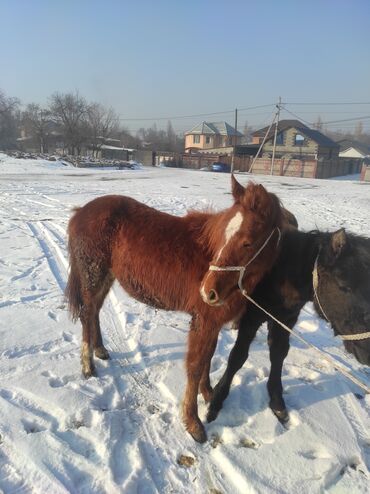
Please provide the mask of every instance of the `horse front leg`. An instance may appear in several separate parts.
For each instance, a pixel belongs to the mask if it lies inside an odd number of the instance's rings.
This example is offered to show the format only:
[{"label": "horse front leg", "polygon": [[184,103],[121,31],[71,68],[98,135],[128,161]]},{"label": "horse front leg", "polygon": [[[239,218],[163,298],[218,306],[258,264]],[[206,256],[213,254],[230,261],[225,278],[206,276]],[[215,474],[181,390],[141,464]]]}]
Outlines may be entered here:
[{"label": "horse front leg", "polygon": [[215,352],[217,344],[217,337],[214,343],[212,350],[211,348],[209,360],[204,367],[202,375],[200,380],[199,387],[199,393],[201,393],[206,403],[208,403],[211,401],[213,394],[213,390],[210,381],[210,370],[212,358]]},{"label": "horse front leg", "polygon": [[[289,351],[289,339],[290,333],[288,332],[275,322],[270,320],[268,324],[269,333],[268,334],[268,342],[270,349],[270,358],[271,364],[270,373],[267,385],[270,401],[269,406],[280,422],[284,423],[288,421],[289,417],[283,397],[283,388],[281,379],[283,363]],[[298,314],[296,317],[282,318],[281,319],[288,327],[293,327],[297,320]]]},{"label": "horse front leg", "polygon": [[200,381],[204,370],[209,364],[216,346],[218,333],[220,328],[215,329],[214,325],[203,321],[201,323],[193,316],[190,329],[188,343],[188,349],[186,361],[187,375],[187,383],[183,403],[183,419],[186,429],[197,442],[203,443],[208,439],[203,425],[198,416],[198,409],[197,398]]},{"label": "horse front leg", "polygon": [[[207,418],[208,423],[214,421],[222,408],[224,400],[227,398],[233,378],[237,371],[243,366],[249,355],[249,351],[250,345],[254,338],[259,327],[263,320],[262,317],[255,318],[250,317],[249,310],[243,316],[239,323],[239,329],[236,341],[230,353],[228,360],[227,367],[222,377],[213,390],[213,396],[208,409]],[[251,308],[251,312],[255,309]]]}]

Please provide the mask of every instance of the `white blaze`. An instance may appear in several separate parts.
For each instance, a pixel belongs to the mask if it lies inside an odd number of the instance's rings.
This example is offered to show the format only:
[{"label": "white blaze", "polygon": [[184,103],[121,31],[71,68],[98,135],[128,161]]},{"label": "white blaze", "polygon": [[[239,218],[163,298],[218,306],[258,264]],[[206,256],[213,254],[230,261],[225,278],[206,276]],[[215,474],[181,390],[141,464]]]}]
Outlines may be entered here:
[{"label": "white blaze", "polygon": [[225,242],[225,246],[233,236],[238,232],[241,226],[243,220],[243,216],[241,212],[237,212],[234,217],[230,220],[225,230],[226,244]]},{"label": "white blaze", "polygon": [[231,219],[226,227],[225,232],[225,243],[219,252],[216,260],[218,260],[219,259],[221,255],[223,250],[231,239],[239,230],[243,221],[243,215],[239,212],[237,212]]},{"label": "white blaze", "polygon": [[[231,239],[239,230],[243,221],[243,215],[238,211],[231,219],[226,227],[225,232],[225,242],[223,246],[220,250],[217,257],[216,262],[220,257],[223,250]],[[210,273],[208,272],[200,288],[200,293],[204,301],[207,302],[208,298],[204,288],[204,285]]]}]

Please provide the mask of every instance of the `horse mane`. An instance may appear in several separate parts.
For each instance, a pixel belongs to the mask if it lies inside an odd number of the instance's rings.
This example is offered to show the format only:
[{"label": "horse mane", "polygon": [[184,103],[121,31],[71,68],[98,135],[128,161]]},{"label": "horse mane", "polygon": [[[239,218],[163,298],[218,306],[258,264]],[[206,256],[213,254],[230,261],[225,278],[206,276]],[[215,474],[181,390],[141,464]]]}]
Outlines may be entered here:
[{"label": "horse mane", "polygon": [[[188,228],[193,235],[198,244],[207,252],[210,257],[213,257],[220,242],[220,236],[223,235],[224,229],[222,224],[225,212],[229,211],[228,209],[218,212],[211,208],[207,208],[202,211],[193,210],[189,211],[185,217],[189,224]],[[220,223],[219,227],[216,226]]]},{"label": "horse mane", "polygon": [[[330,238],[333,232],[325,231],[321,231],[317,229],[311,230],[306,232],[295,229],[288,229],[283,232],[283,241],[285,238],[285,248],[291,243],[295,250],[299,248],[298,246],[297,239],[301,239],[302,249],[307,249],[310,251],[315,252],[322,241],[329,241]],[[365,269],[370,271],[370,238],[350,232],[346,230],[346,235],[349,247],[352,250],[350,254],[352,259],[356,259],[363,265]],[[287,253],[287,249],[283,249],[281,255],[289,257],[293,253]],[[312,238],[312,242],[307,243],[308,238]],[[294,239],[294,243],[289,241],[289,238]],[[308,252],[304,254],[307,256]]]},{"label": "horse mane", "polygon": [[365,267],[365,269],[370,271],[370,238],[361,235],[345,231],[350,245],[355,252],[351,255],[354,255]]}]

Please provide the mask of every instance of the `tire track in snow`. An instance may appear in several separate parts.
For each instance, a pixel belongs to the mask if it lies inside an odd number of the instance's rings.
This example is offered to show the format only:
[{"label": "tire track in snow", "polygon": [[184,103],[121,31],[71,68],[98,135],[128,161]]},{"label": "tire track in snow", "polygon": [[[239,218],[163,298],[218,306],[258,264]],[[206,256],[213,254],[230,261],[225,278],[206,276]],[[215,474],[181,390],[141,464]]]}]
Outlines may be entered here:
[{"label": "tire track in snow", "polygon": [[[175,492],[180,484],[174,476],[169,474],[164,478],[162,472],[164,465],[171,466],[168,458],[163,455],[170,443],[173,448],[183,449],[183,445],[178,439],[178,434],[167,430],[165,443],[159,435],[157,429],[154,425],[152,420],[145,420],[148,405],[161,402],[161,397],[156,396],[155,388],[151,382],[149,373],[137,344],[131,337],[124,339],[121,335],[126,334],[126,317],[118,308],[120,303],[112,289],[109,294],[114,322],[103,333],[107,340],[108,349],[118,353],[128,349],[131,357],[115,358],[114,361],[125,370],[125,382],[129,383],[134,396],[130,396],[130,408],[135,407],[135,414],[145,411],[138,418],[140,422],[140,437],[138,444],[140,455],[146,461],[145,465],[152,481],[156,488],[158,493],[167,492]],[[143,374],[144,378],[139,377],[138,369]],[[116,381],[117,390],[120,386]],[[162,460],[156,459],[162,455]],[[133,417],[134,421],[138,419]]]},{"label": "tire track in snow", "polygon": [[[45,222],[38,221],[34,224],[27,221],[27,224],[32,233],[39,243],[41,248],[47,259],[50,270],[57,282],[61,290],[64,291],[66,283],[64,274],[68,271],[68,262],[63,253],[60,245],[57,244],[62,242],[61,236],[54,233]],[[147,445],[152,443],[154,429],[151,433],[143,427],[142,432],[146,439],[146,441],[139,440],[139,447],[142,458],[151,457],[151,462],[148,463],[148,472],[154,485],[159,493],[163,492],[169,488],[164,481],[161,473],[159,474],[161,463],[157,463],[157,468],[151,468],[151,464],[155,463],[155,456]],[[148,378],[148,381],[141,380],[131,375],[129,380],[132,380],[136,389],[136,398],[140,395],[140,400],[141,404],[147,401],[147,396],[151,386]],[[115,343],[115,338],[110,334],[111,340],[116,348],[116,351],[119,352],[127,348],[132,352],[135,346],[134,340],[130,339],[126,341],[117,334],[120,340],[120,344]],[[142,365],[142,357],[137,351],[134,357],[135,365]],[[116,305],[119,302],[111,291],[112,303]],[[132,420],[133,430],[136,422]],[[120,326],[125,325],[122,319]],[[142,370],[146,370],[147,377],[147,370],[143,365]],[[127,359],[126,364],[131,365]]]},{"label": "tire track in snow", "polygon": [[[51,237],[49,233],[41,222],[34,224],[30,222],[27,222],[28,227],[38,242],[46,258],[51,272],[56,280],[59,287],[63,293],[66,285],[66,282],[64,274],[68,268],[68,264],[59,246]],[[54,250],[56,255],[52,254]],[[61,269],[60,264],[63,268]]]},{"label": "tire track in snow", "polygon": [[[209,442],[204,446],[197,445],[184,429],[181,418],[180,407],[176,406],[174,421],[176,425],[172,425],[170,430],[166,430],[163,438],[159,436],[157,428],[151,423],[146,422],[143,432],[149,443],[153,441],[154,436],[157,440],[157,449],[162,444],[163,450],[167,450],[170,443],[172,449],[182,452],[186,449],[192,451],[197,458],[200,470],[198,477],[205,477],[209,479],[210,488],[216,489],[221,488],[223,492],[227,492],[230,481],[229,477],[236,479],[235,484],[239,491],[245,493],[244,489],[246,482],[240,484],[237,479],[241,477],[238,469],[234,467],[226,455],[218,447],[215,465],[210,459],[210,453],[214,451]],[[179,405],[175,397],[166,385],[162,381],[155,383],[155,387],[160,393],[160,397],[156,396],[154,388],[150,381],[150,373],[140,352],[137,345],[131,337],[125,340],[117,333],[117,329],[114,325],[116,334],[113,338],[110,330],[106,331],[115,347],[118,352],[127,345],[130,351],[134,353],[134,358],[145,375],[146,380],[138,379],[135,372],[127,375],[128,379],[133,379],[140,393],[138,406],[144,402],[158,403],[169,402]],[[119,302],[113,290],[111,290],[110,297],[112,304],[112,308],[121,327],[122,333],[126,332],[126,320],[119,309]],[[129,359],[118,359],[119,364],[125,368],[132,365]],[[225,474],[225,482],[221,481],[218,474],[220,465],[223,465],[222,470]],[[167,461],[172,460],[173,464],[175,459],[170,457]],[[116,338],[121,340],[119,347]],[[146,443],[142,442],[142,450]],[[144,389],[149,392],[144,394]],[[147,456],[145,450],[143,455]],[[172,490],[175,487],[171,485]],[[153,477],[153,481],[157,484]]]},{"label": "tire track in snow", "polygon": [[[51,445],[52,449],[58,448],[61,458],[71,463],[71,469],[81,468],[90,472],[95,466],[86,459],[87,463],[85,467],[81,466],[81,461],[75,449],[75,445],[81,442],[82,437],[78,432],[74,432],[68,425],[69,421],[73,424],[73,419],[68,419],[68,414],[63,411],[63,419],[54,416],[54,411],[50,416],[50,423],[40,427],[36,424],[48,414],[49,402],[43,406],[39,404],[30,405],[30,401],[24,397],[25,389],[18,392],[11,391],[0,398],[8,398],[9,403],[20,410],[24,409],[31,418],[22,420],[24,425],[32,436],[34,432],[45,435],[43,443]],[[53,465],[48,463],[46,458],[41,473],[38,463],[31,461],[24,469],[24,464],[27,460],[27,455],[18,455],[16,449],[10,446],[12,442],[24,442],[23,438],[14,437],[12,441],[6,441],[6,446],[9,453],[8,461],[21,472],[26,472],[26,478],[33,478],[31,492],[61,492],[66,493],[71,491],[53,474],[57,473]],[[54,233],[54,239],[50,229],[41,222],[33,224],[28,221],[27,225],[33,236],[37,240],[48,263],[50,270],[62,292],[64,287],[68,263],[62,251],[61,236]],[[71,445],[64,451],[63,449],[66,443],[65,438],[67,434],[73,435]],[[89,440],[89,450],[95,450],[97,440]],[[45,345],[33,348],[34,354],[43,350]],[[99,468],[104,471],[104,461],[101,457]],[[49,353],[50,349],[48,343],[44,350]],[[70,381],[61,380],[63,385]],[[51,383],[49,378],[49,386],[54,387]],[[67,457],[71,453],[71,460]],[[77,419],[76,424],[81,423]],[[37,397],[39,403],[41,398]],[[81,427],[77,424],[76,428]],[[74,413],[70,414],[71,418]]]},{"label": "tire track in snow", "polygon": [[[150,379],[150,373],[134,339],[130,338],[126,339],[122,337],[126,328],[126,317],[120,313],[118,300],[113,291],[114,298],[110,297],[113,309],[112,317],[118,319],[119,327],[113,326],[116,331],[115,335],[108,331],[103,332],[107,335],[111,347],[119,353],[126,348],[133,354],[133,358],[117,359],[118,364],[126,370],[125,379],[136,391],[137,404],[139,411],[147,401],[156,401],[161,402],[161,396],[157,396],[155,389],[160,390],[162,397],[162,401],[168,402],[172,396],[174,404],[176,400],[163,382],[151,384]],[[41,220],[32,225],[35,229],[29,228],[39,241],[40,245],[44,247],[43,251],[50,260],[54,259],[53,265],[60,265],[56,276],[52,268],[51,270],[54,276],[64,277],[62,272],[67,270],[68,265],[63,250],[63,239],[64,229],[55,223]],[[181,425],[170,432],[166,432],[166,442],[158,433],[158,428],[151,424],[145,424],[142,433],[142,438],[139,442],[139,450],[143,459],[150,459],[145,463],[151,465],[153,461],[152,455],[155,448],[146,446],[154,443],[153,438],[157,439],[156,443],[164,450],[168,449],[169,444],[174,445],[183,451],[187,444],[186,434]],[[232,464],[227,455],[218,448],[214,460],[217,465],[211,464],[211,468],[215,470],[221,468],[227,478],[238,478],[239,471]],[[157,460],[152,473],[148,470],[151,475],[152,480],[158,492],[168,491],[168,489],[175,490],[177,478],[176,474],[172,475],[171,484],[164,485],[161,477],[154,470],[164,466],[166,461]],[[211,463],[204,452],[191,442],[188,449],[196,450],[196,456],[203,462]],[[137,426],[136,418],[144,423],[145,415],[135,416],[136,410],[130,418],[133,427]],[[139,366],[146,379],[140,379],[136,374],[136,368],[127,372],[127,368],[133,367],[133,361],[135,366]],[[236,482],[234,487],[241,492],[248,484]],[[114,376],[117,389],[121,386],[117,383],[118,378]],[[227,491],[228,483],[221,484]],[[180,422],[178,414],[175,419]],[[131,404],[136,404],[133,400]],[[178,436],[182,440],[177,440]],[[215,484],[220,485],[220,481]]]}]

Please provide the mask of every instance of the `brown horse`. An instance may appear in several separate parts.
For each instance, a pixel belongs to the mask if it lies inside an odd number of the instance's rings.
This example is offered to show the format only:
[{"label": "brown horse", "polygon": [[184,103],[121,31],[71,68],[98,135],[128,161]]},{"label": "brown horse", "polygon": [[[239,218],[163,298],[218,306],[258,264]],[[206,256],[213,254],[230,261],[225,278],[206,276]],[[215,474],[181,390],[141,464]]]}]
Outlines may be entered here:
[{"label": "brown horse", "polygon": [[[197,405],[198,388],[207,402],[213,394],[209,379],[209,367],[217,342],[218,333],[223,324],[239,316],[246,306],[238,286],[238,280],[242,279],[244,288],[250,293],[270,268],[278,254],[279,228],[281,224],[281,208],[276,196],[266,191],[263,186],[250,183],[245,189],[232,177],[233,206],[221,212],[191,212],[181,218],[156,210],[128,197],[114,195],[100,197],[77,209],[68,226],[69,239],[70,271],[66,292],[73,320],[80,319],[83,327],[81,359],[83,373],[87,378],[94,373],[93,350],[99,359],[109,359],[109,354],[103,345],[99,321],[99,311],[115,278],[128,293],[139,301],[160,309],[184,311],[192,315],[186,363],[188,380],[183,403],[183,414],[186,427],[195,440],[203,443],[206,439],[205,430],[198,416]],[[217,267],[230,267],[231,271],[217,271]],[[244,267],[249,263],[248,267],[244,276]]]}]

